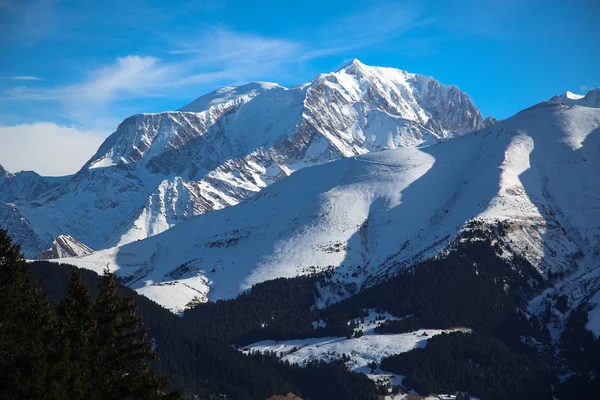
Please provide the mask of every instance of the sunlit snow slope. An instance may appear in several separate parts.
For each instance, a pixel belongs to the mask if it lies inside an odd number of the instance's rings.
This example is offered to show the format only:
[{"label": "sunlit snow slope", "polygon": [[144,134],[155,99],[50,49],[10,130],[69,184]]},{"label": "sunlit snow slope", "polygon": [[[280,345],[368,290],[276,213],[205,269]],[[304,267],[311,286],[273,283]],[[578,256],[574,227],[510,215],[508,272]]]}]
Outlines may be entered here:
[{"label": "sunlit snow slope", "polygon": [[492,119],[484,120],[467,95],[454,86],[445,86],[431,78],[391,68],[370,67],[355,60],[339,71],[320,75],[307,84],[287,88],[271,83],[259,82],[236,87],[225,87],[200,97],[178,111],[136,115],[125,119],[77,174],[59,181],[41,177],[33,172],[12,174],[0,169],[0,222],[23,247],[26,256],[32,258],[51,246],[55,237],[68,234],[95,250],[129,243],[162,232],[182,221],[206,212],[231,206],[301,168],[379,150],[418,145],[463,134],[492,123]]},{"label": "sunlit snow slope", "polygon": [[[553,103],[542,103],[497,124],[449,141],[418,148],[408,147],[357,156],[302,170],[270,186],[257,195],[234,207],[204,214],[180,224],[157,236],[65,261],[99,271],[107,264],[141,293],[177,312],[192,302],[231,297],[261,281],[332,269],[334,286],[323,298],[325,302],[354,292],[413,262],[436,255],[473,219],[495,232],[502,221],[503,229],[497,233],[507,254],[522,254],[545,275],[552,273],[580,274],[599,266],[600,238],[600,109]],[[596,292],[599,279],[580,291],[578,301]]]}]

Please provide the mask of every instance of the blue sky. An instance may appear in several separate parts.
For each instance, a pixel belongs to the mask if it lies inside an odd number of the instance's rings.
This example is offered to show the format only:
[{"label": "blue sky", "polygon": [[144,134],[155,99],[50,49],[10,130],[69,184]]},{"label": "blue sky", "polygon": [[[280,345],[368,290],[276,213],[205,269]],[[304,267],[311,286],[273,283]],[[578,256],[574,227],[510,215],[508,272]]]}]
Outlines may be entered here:
[{"label": "blue sky", "polygon": [[[445,84],[454,84],[470,95],[483,114],[503,119],[522,109],[564,91],[582,92],[600,86],[600,2],[592,1],[483,0],[479,1],[296,1],[158,1],[142,0],[116,1],[0,0],[0,141],[0,162],[10,170],[31,169],[54,175],[74,172],[121,120],[131,114],[176,109],[203,94],[220,86],[257,80],[277,82],[287,86],[309,81],[321,72],[335,71],[354,57],[369,65],[389,66],[432,76]],[[20,156],[20,149],[31,150],[39,142],[39,157]],[[59,152],[72,154],[68,162],[51,156]]]}]

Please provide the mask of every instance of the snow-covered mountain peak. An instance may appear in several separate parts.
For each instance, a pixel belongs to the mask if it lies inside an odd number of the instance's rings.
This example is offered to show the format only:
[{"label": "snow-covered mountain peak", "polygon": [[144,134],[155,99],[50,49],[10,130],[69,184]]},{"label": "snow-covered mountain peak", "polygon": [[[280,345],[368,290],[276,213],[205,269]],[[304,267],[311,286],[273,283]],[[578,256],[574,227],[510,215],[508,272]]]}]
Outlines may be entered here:
[{"label": "snow-covered mountain peak", "polygon": [[[125,120],[85,166],[91,169],[118,165],[125,166],[129,170],[143,167],[152,173],[181,174],[186,171],[194,177],[200,177],[231,157],[245,157],[260,148],[269,148],[278,143],[282,144],[307,128],[316,130],[309,137],[323,138],[333,146],[332,150],[343,156],[350,156],[377,149],[419,144],[425,141],[462,134],[486,125],[468,96],[453,86],[444,86],[432,78],[414,74],[399,69],[367,66],[356,59],[336,72],[321,75],[310,83],[289,89],[274,83],[258,82],[221,88],[200,97],[178,111],[136,115]],[[309,142],[305,142],[294,157],[302,156],[308,148]]]},{"label": "snow-covered mountain peak", "polygon": [[[22,216],[36,231],[35,248],[23,247],[30,258],[51,246],[53,238],[61,234],[70,235],[96,249],[120,245],[159,233],[193,216],[231,206],[302,168],[370,152],[435,142],[442,138],[455,137],[488,125],[467,95],[453,86],[445,86],[431,78],[392,68],[371,67],[356,60],[338,71],[321,75],[306,84],[286,88],[274,83],[262,82],[220,88],[197,99],[177,111],[139,114],[126,118],[76,175],[59,184],[40,177],[20,175],[0,190],[1,202],[14,204],[6,209],[4,218],[12,224]],[[24,187],[36,188],[23,196]]]},{"label": "snow-covered mountain peak", "polygon": [[358,77],[375,76],[381,81],[402,81],[409,80],[415,76],[415,75],[404,70],[390,67],[372,66],[363,63],[357,59],[353,59],[353,60],[337,71],[332,74],[334,74],[342,72],[350,75],[354,75]]},{"label": "snow-covered mountain peak", "polygon": [[552,102],[568,104],[570,105],[576,103],[576,102],[584,97],[584,95],[576,94],[570,91],[566,91],[565,93],[558,95],[553,96],[549,101]]},{"label": "snow-covered mountain peak", "polygon": [[566,91],[564,95],[567,98],[572,99],[576,99],[574,100],[580,99],[584,97],[584,95],[576,94],[570,91]]},{"label": "snow-covered mountain peak", "polygon": [[363,67],[367,67],[366,65],[356,58],[354,58],[347,63],[340,69],[343,69],[351,67],[359,68]]},{"label": "snow-covered mountain peak", "polygon": [[355,58],[356,59],[353,59],[341,68],[335,72],[339,73],[343,71],[346,73],[350,74],[367,73],[374,68],[363,63],[359,60]]},{"label": "snow-covered mountain peak", "polygon": [[600,108],[600,88],[596,88],[589,91],[584,98],[581,99],[579,105],[596,108]]},{"label": "snow-covered mountain peak", "polygon": [[259,95],[267,90],[276,89],[286,89],[278,84],[270,82],[254,82],[243,85],[223,87],[202,96],[193,101],[187,105],[179,109],[179,111],[188,112],[200,112],[205,111],[212,106],[247,101]]},{"label": "snow-covered mountain peak", "polygon": [[567,90],[564,94],[554,96],[549,100],[550,102],[567,104],[568,105],[576,105],[580,106],[596,108],[600,108],[600,88],[596,88],[589,91],[586,95],[576,94]]}]

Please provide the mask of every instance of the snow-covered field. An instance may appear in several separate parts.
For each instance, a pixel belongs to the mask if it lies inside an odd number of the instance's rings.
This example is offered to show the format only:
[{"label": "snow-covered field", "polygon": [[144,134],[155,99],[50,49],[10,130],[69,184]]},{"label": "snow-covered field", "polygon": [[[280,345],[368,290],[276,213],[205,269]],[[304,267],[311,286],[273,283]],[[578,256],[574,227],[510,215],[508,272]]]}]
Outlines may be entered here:
[{"label": "snow-covered field", "polygon": [[[340,360],[344,354],[351,359],[346,364],[353,370],[369,374],[371,370],[367,365],[374,362],[378,365],[383,358],[402,353],[418,348],[425,347],[428,339],[441,333],[451,331],[422,329],[414,332],[399,334],[390,334],[380,335],[370,332],[358,338],[333,337],[300,339],[281,341],[266,340],[243,347],[245,351],[273,352],[281,356],[282,360],[301,365],[311,361],[322,360],[329,361]],[[375,376],[379,374],[370,374]]]},{"label": "snow-covered field", "polygon": [[[387,313],[378,313],[373,310],[369,310],[369,315],[362,319],[356,319],[352,321],[357,325],[356,330],[362,330],[364,335],[358,338],[334,337],[300,339],[280,341],[266,340],[243,347],[242,351],[247,353],[253,351],[274,353],[283,360],[294,364],[303,365],[312,361],[323,360],[329,362],[347,357],[346,364],[350,370],[366,374],[372,380],[382,382],[388,382],[393,386],[402,385],[402,377],[388,373],[378,368],[383,358],[426,346],[428,339],[439,334],[459,331],[464,332],[470,332],[465,328],[458,328],[449,330],[423,329],[409,333],[397,334],[375,334],[374,329],[385,321],[399,319]],[[378,365],[374,370],[369,366],[372,362]]]}]

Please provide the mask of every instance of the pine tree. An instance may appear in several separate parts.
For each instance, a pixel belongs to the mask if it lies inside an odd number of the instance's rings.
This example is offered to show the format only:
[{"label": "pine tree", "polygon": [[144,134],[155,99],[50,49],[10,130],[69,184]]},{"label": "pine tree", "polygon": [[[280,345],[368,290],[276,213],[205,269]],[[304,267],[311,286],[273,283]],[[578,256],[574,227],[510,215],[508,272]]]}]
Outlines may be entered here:
[{"label": "pine tree", "polygon": [[57,343],[55,322],[46,296],[28,273],[28,266],[21,253],[18,245],[13,243],[6,230],[0,229],[0,382],[0,398],[21,399],[39,399],[60,398],[65,393],[62,388],[53,383],[55,376],[60,373],[51,363],[52,354]]},{"label": "pine tree", "polygon": [[[100,287],[100,292],[96,301],[95,311],[98,323],[94,343],[96,360],[94,375],[99,379],[98,387],[102,388],[103,398],[110,399],[152,399],[167,398],[164,394],[168,381],[164,378],[158,378],[153,370],[149,368],[148,362],[152,359],[157,359],[157,356],[146,341],[146,333],[139,329],[142,320],[138,315],[133,299],[122,297],[117,294],[117,284],[113,275],[106,269]],[[176,394],[168,396],[175,398]]]},{"label": "pine tree", "polygon": [[84,398],[89,399],[95,398],[92,394],[97,390],[92,385],[92,365],[95,361],[92,356],[91,349],[91,337],[96,327],[93,297],[84,283],[81,274],[77,268],[73,267],[67,295],[58,306],[57,313],[59,317],[60,340],[57,364],[63,364],[65,373],[62,377],[64,384],[68,389],[69,398],[78,399]]}]

